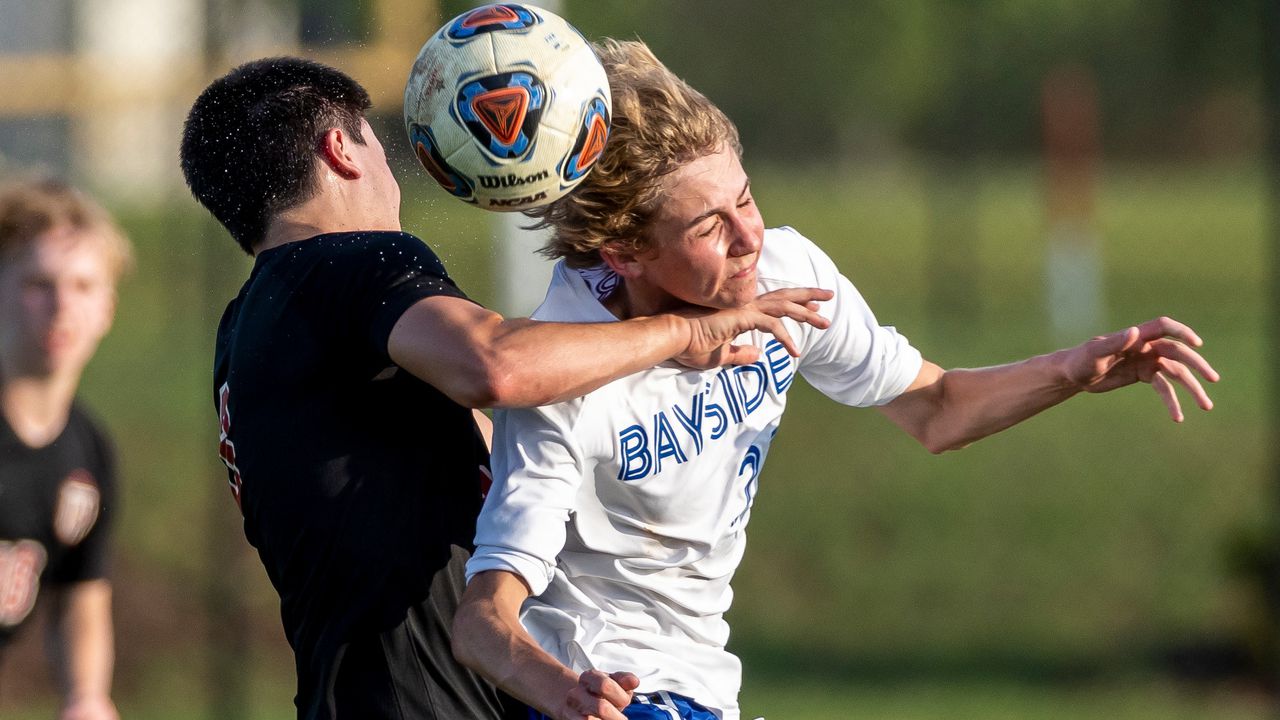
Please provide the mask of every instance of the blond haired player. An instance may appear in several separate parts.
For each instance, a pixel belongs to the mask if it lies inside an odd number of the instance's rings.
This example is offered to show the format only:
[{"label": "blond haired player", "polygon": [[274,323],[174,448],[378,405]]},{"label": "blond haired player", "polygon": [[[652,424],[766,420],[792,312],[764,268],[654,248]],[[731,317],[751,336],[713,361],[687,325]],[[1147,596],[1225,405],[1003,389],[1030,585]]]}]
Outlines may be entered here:
[{"label": "blond haired player", "polygon": [[1164,317],[1057,352],[998,367],[946,371],[924,359],[894,328],[881,326],[856,289],[819,247],[790,228],[766,229],[741,163],[737,131],[719,109],[668,71],[641,43],[608,42],[597,50],[609,73],[614,105],[613,132],[593,174],[570,196],[552,205],[543,218],[556,231],[548,253],[562,258],[537,319],[576,322],[619,321],[687,304],[716,308],[736,308],[764,291],[797,286],[834,288],[835,297],[820,308],[831,324],[823,332],[787,323],[801,353],[794,358],[765,333],[751,332],[739,340],[765,348],[759,362],[738,368],[700,371],[665,362],[575,399],[536,409],[500,411],[495,417],[494,484],[482,511],[467,590],[455,621],[454,646],[458,658],[553,719],[739,718],[740,662],[725,649],[732,577],[745,548],[745,532],[763,464],[797,375],[842,405],[876,407],[933,452],[957,448],[1008,427],[1080,392],[1104,392],[1139,381],[1152,384],[1176,421],[1183,418],[1172,384],[1183,384],[1202,409],[1212,406],[1192,370],[1213,381],[1218,375],[1189,345],[1201,344],[1194,331]]}]

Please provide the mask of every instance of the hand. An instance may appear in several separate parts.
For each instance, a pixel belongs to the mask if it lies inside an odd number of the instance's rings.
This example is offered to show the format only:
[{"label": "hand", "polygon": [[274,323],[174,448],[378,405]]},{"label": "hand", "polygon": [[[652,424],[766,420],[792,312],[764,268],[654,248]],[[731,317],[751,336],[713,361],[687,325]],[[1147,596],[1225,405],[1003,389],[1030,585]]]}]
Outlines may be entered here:
[{"label": "hand", "polygon": [[59,720],[119,720],[119,715],[116,708],[110,698],[104,695],[72,697],[62,709],[59,715]]},{"label": "hand", "polygon": [[1185,419],[1174,388],[1175,382],[1184,386],[1202,410],[1211,410],[1213,404],[1197,378],[1196,372],[1209,382],[1218,382],[1219,374],[1191,347],[1200,347],[1204,342],[1191,328],[1168,317],[1160,317],[1137,326],[1096,338],[1067,351],[1068,376],[1080,389],[1095,393],[1107,392],[1139,381],[1149,383],[1164,403],[1175,423]]},{"label": "hand", "polygon": [[639,680],[634,674],[627,672],[617,672],[610,674],[597,670],[589,670],[579,675],[578,684],[570,692],[565,702],[566,711],[560,715],[566,720],[627,720],[621,711],[630,704],[633,692],[639,685]]},{"label": "hand", "polygon": [[813,288],[787,288],[762,294],[743,307],[724,310],[713,310],[706,308],[688,308],[678,313],[691,322],[691,340],[686,350],[675,358],[678,362],[694,368],[705,369],[728,364],[741,365],[756,362],[761,352],[757,347],[732,345],[731,341],[743,333],[753,330],[760,330],[772,335],[783,344],[792,356],[799,356],[799,351],[780,318],[785,317],[823,329],[829,326],[830,321],[818,313],[818,302],[831,299],[834,295],[832,291]]}]

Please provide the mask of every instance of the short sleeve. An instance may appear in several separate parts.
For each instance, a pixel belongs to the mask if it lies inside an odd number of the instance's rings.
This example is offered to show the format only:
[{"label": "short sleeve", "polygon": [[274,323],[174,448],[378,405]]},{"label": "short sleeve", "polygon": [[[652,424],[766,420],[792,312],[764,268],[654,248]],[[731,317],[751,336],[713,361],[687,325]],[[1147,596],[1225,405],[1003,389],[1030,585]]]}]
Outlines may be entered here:
[{"label": "short sleeve", "polygon": [[821,304],[821,312],[831,320],[830,328],[812,333],[800,360],[800,372],[811,385],[836,402],[853,406],[870,406],[883,405],[901,394],[918,375],[922,364],[921,354],[893,326],[882,326],[860,293],[819,247],[793,231],[787,231],[784,237],[798,245],[791,254],[794,262],[806,262],[804,283],[833,290],[836,297]]},{"label": "short sleeve", "polygon": [[466,299],[465,295],[448,275],[442,262],[428,246],[416,237],[402,233],[372,235],[371,240],[359,249],[363,256],[353,265],[350,285],[352,291],[349,298],[357,326],[366,328],[370,348],[382,356],[386,355],[387,342],[394,325],[409,307],[425,297],[444,296]]},{"label": "short sleeve", "polygon": [[506,570],[523,578],[535,595],[541,594],[551,582],[558,555],[565,545],[567,522],[583,477],[582,455],[573,442],[572,428],[565,411],[570,403],[563,403],[554,407],[495,411],[492,464],[494,480],[477,522],[476,549],[467,566],[467,579],[487,570]]},{"label": "short sleeve", "polygon": [[97,514],[92,526],[81,541],[67,551],[56,566],[50,568],[49,581],[53,584],[64,584],[106,578],[109,570],[111,532],[114,519],[118,512],[117,503],[116,480],[117,466],[114,447],[108,437],[97,428],[90,426],[92,452],[88,459],[89,470],[97,489]]}]

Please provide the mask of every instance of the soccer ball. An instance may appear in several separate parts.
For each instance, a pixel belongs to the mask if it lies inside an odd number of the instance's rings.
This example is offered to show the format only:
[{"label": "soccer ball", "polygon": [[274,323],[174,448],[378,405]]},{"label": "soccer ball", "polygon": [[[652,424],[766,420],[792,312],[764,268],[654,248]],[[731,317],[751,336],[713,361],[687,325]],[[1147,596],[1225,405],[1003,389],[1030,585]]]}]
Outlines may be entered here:
[{"label": "soccer ball", "polygon": [[489,210],[516,211],[551,203],[581,182],[599,157],[607,139],[612,101],[604,69],[583,36],[559,16],[540,8],[514,3],[497,3],[471,10],[446,23],[422,48],[414,64],[405,90],[404,111],[406,129],[420,163],[446,191],[467,202]]}]

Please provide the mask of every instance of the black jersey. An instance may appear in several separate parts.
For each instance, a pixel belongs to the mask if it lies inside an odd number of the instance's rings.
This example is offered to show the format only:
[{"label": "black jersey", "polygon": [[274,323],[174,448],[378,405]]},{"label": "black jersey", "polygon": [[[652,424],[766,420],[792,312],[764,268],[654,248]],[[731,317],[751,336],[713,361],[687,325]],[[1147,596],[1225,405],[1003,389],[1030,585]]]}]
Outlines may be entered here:
[{"label": "black jersey", "polygon": [[481,496],[481,466],[487,466],[487,452],[470,411],[393,364],[387,352],[388,335],[403,312],[420,299],[440,295],[464,298],[432,251],[417,238],[403,233],[366,232],[321,235],[261,252],[246,283],[224,313],[217,337],[214,389],[221,426],[220,452],[244,517],[244,529],[281,598],[282,620],[297,661],[299,718],[427,720],[500,717],[498,693],[452,659],[448,642],[451,620],[463,586],[462,566],[470,553]]},{"label": "black jersey", "polygon": [[0,416],[0,647],[4,646],[29,615],[42,585],[57,585],[102,578],[107,572],[108,526],[114,507],[114,451],[100,427],[77,405],[73,403],[65,429],[51,444],[36,449],[19,439],[7,422]]}]

